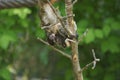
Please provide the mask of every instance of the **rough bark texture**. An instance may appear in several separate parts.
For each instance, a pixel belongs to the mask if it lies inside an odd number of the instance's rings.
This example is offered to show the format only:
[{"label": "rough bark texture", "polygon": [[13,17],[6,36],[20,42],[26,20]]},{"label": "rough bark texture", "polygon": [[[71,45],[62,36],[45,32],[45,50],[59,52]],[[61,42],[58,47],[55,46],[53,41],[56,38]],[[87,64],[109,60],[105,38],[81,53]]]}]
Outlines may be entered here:
[{"label": "rough bark texture", "polygon": [[83,76],[81,71],[80,73],[81,70],[79,61],[78,50],[78,43],[73,43],[71,44],[72,48],[72,60],[73,68],[76,80],[83,80]]},{"label": "rough bark texture", "polygon": [[[76,39],[76,38],[72,39],[77,43],[71,43],[72,53],[72,60],[73,68],[75,76],[75,79],[78,80],[83,80],[83,77],[82,72],[79,71],[81,70],[80,66],[78,52],[78,43]],[[67,16],[72,15],[73,15],[73,7],[72,0],[65,0],[66,8],[66,12]],[[74,20],[73,17],[69,17],[68,20],[69,29],[70,29],[73,34],[76,34],[75,27],[73,23]]]}]

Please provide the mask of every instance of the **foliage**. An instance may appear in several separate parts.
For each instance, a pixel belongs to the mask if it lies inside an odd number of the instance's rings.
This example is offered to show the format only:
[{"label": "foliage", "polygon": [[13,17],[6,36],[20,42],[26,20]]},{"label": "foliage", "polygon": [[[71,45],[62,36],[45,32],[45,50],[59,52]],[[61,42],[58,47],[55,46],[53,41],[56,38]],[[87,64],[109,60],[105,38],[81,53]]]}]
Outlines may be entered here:
[{"label": "foliage", "polygon": [[[52,50],[48,47],[41,43],[40,42],[36,37],[40,37],[46,40],[45,37],[44,31],[40,29],[40,23],[38,15],[38,10],[35,8],[22,8],[20,9],[0,10],[0,80],[10,80],[12,76],[8,68],[9,65],[17,65],[16,68],[17,74],[18,76],[25,73],[30,77],[49,78],[53,80],[73,80],[72,67],[70,62],[66,59]],[[75,4],[74,9],[74,13],[76,14],[75,19],[77,23],[78,27],[78,33],[80,37],[88,27],[89,30],[87,35],[79,45],[80,56],[81,64],[82,67],[93,59],[91,53],[91,49],[94,48],[98,57],[100,57],[101,61],[97,66],[95,70],[88,69],[88,70],[84,72],[84,74],[85,80],[120,80],[120,63],[119,65],[120,49],[120,9],[119,0],[78,0],[78,3]],[[63,16],[64,15],[63,2],[60,2],[59,8],[62,12]],[[69,48],[65,51],[69,53],[70,49]],[[58,5],[57,3],[56,6]]]}]

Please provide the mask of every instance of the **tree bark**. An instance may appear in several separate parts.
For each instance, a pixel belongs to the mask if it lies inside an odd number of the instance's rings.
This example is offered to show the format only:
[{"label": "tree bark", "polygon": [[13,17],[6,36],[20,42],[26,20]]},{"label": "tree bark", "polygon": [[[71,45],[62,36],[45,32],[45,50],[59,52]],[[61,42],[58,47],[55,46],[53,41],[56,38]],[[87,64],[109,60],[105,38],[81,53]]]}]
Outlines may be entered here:
[{"label": "tree bark", "polygon": [[[75,43],[71,42],[72,54],[72,61],[73,67],[75,78],[75,80],[83,80],[83,76],[81,71],[80,73],[81,69],[79,61],[78,48],[78,42],[76,38],[72,39],[76,42]],[[67,16],[73,15],[73,7],[72,0],[65,0],[66,8],[66,12]],[[75,27],[73,23],[74,20],[73,17],[69,17],[68,19],[67,17],[68,26],[71,32],[76,35]]]},{"label": "tree bark", "polygon": [[80,73],[81,69],[79,61],[78,50],[78,43],[73,43],[71,44],[72,48],[72,60],[73,68],[75,76],[75,79],[78,80],[83,80],[83,76],[81,71]]}]

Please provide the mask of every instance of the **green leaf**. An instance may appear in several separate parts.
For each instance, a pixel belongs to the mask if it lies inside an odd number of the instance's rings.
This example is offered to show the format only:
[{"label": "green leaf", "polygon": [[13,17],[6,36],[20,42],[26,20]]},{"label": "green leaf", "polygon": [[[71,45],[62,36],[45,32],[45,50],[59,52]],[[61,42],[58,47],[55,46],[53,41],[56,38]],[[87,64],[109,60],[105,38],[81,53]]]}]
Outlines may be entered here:
[{"label": "green leaf", "polygon": [[[13,20],[10,19],[12,18],[7,18],[7,24],[4,26],[9,27],[13,27],[15,23],[15,21]],[[9,24],[9,25],[8,26],[8,24]]]},{"label": "green leaf", "polygon": [[114,37],[110,37],[110,38],[103,41],[102,40],[101,47],[103,53],[104,53],[108,51],[109,51],[113,53],[119,52],[119,47],[118,43],[119,43],[118,39]]},{"label": "green leaf", "polygon": [[102,39],[103,38],[103,34],[102,30],[98,29],[96,29],[95,32],[95,36],[98,38]]},{"label": "green leaf", "polygon": [[103,32],[105,36],[108,36],[110,33],[111,29],[109,25],[107,24],[103,26]]},{"label": "green leaf", "polygon": [[28,16],[27,15],[31,13],[31,10],[27,8],[22,8],[20,9],[15,9],[11,10],[9,14],[10,16],[13,15],[18,15],[20,17],[18,18],[24,19]]},{"label": "green leaf", "polygon": [[87,26],[88,26],[88,21],[84,19],[82,20],[77,23],[78,27],[77,31],[78,31],[79,34],[85,33],[83,32],[85,31]]},{"label": "green leaf", "polygon": [[89,29],[88,33],[85,38],[85,42],[88,43],[90,43],[94,41],[95,40],[95,36],[94,31],[93,29]]},{"label": "green leaf", "polygon": [[104,24],[108,24],[108,25],[114,22],[114,18],[107,18],[106,20],[105,18]]},{"label": "green leaf", "polygon": [[28,19],[21,19],[19,20],[20,22],[22,27],[26,28],[29,27],[29,23]]},{"label": "green leaf", "polygon": [[3,68],[1,69],[0,70],[0,77],[4,79],[5,80],[11,80],[11,75],[8,69],[7,68]]},{"label": "green leaf", "polygon": [[111,23],[111,27],[113,30],[117,30],[120,29],[120,21],[114,21]]},{"label": "green leaf", "polygon": [[0,39],[0,47],[6,50],[10,42],[14,42],[15,40],[15,38],[11,35],[7,34],[3,34]]},{"label": "green leaf", "polygon": [[88,25],[88,21],[85,19],[81,20],[80,20],[77,25],[82,28],[86,28]]}]

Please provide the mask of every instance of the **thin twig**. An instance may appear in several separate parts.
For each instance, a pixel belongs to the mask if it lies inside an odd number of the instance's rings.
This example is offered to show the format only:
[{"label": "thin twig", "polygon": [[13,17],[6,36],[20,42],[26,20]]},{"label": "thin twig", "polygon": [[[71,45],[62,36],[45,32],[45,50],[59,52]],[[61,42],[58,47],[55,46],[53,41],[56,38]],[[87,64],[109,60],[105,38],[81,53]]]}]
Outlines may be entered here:
[{"label": "thin twig", "polygon": [[68,54],[64,52],[59,49],[58,49],[53,46],[51,46],[51,45],[40,38],[37,39],[39,40],[43,43],[49,46],[53,49],[61,54],[66,57],[70,59],[71,61],[71,55]]},{"label": "thin twig", "polygon": [[78,39],[78,43],[80,43],[87,34],[88,33],[88,29],[86,29],[86,30],[80,38]]},{"label": "thin twig", "polygon": [[77,3],[78,0],[74,0],[72,4],[75,5],[73,4]]},{"label": "thin twig", "polygon": [[100,59],[96,58],[94,49],[92,49],[92,50],[94,61],[91,62],[84,67],[82,68],[80,72],[82,72],[88,68],[89,66],[93,65],[92,69],[94,69],[96,67],[96,63],[100,61]]},{"label": "thin twig", "polygon": [[96,58],[94,49],[92,49],[92,51],[94,59],[92,70],[93,69],[96,67],[96,63],[100,61],[101,60]]}]

